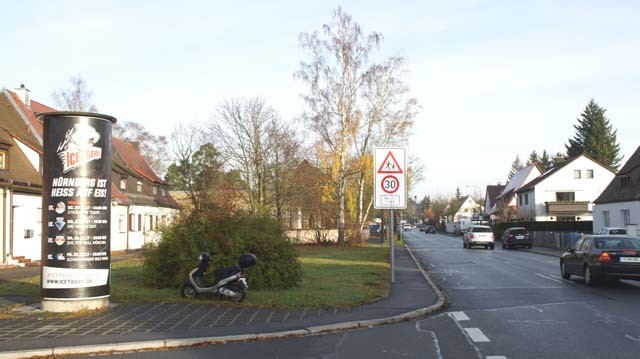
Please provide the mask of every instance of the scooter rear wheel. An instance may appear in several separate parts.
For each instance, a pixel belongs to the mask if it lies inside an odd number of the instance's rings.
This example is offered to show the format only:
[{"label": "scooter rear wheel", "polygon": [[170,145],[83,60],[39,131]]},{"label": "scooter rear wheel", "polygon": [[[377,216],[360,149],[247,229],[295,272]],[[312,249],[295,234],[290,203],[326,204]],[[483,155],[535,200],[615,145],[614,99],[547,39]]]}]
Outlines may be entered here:
[{"label": "scooter rear wheel", "polygon": [[189,298],[195,298],[197,295],[197,293],[193,285],[184,283],[181,289],[181,293],[182,297]]},{"label": "scooter rear wheel", "polygon": [[238,296],[234,297],[229,298],[234,302],[240,303],[241,302],[246,298],[246,292],[244,288],[240,287],[232,289],[238,293]]}]

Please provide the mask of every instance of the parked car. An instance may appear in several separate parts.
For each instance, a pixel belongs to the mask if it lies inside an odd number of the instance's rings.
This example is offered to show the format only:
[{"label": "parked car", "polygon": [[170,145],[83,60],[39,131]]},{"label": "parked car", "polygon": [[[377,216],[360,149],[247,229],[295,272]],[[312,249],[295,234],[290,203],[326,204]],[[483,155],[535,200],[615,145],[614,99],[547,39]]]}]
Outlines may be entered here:
[{"label": "parked car", "polygon": [[371,224],[370,226],[369,224],[370,234],[372,236],[379,236],[381,231],[381,227],[380,224]]},{"label": "parked car", "polygon": [[404,224],[403,226],[403,230],[406,231],[411,231],[412,227],[410,224]]},{"label": "parked car", "polygon": [[426,226],[425,224],[422,224],[418,225],[418,227],[420,232],[424,232],[426,230]]},{"label": "parked car", "polygon": [[431,233],[436,234],[436,230],[435,226],[431,225],[427,225],[425,228],[425,234]]},{"label": "parked car", "polygon": [[532,238],[530,234],[525,227],[512,227],[505,230],[502,236],[502,248],[507,249],[511,249],[517,247],[523,247],[532,248]]},{"label": "parked car", "polygon": [[473,246],[479,245],[483,246],[492,250],[494,249],[494,235],[491,228],[489,226],[481,225],[471,225],[468,229],[463,236],[463,248],[470,248]]},{"label": "parked car", "polygon": [[627,230],[626,228],[618,227],[604,227],[596,234],[601,235],[628,235]]},{"label": "parked car", "polygon": [[640,239],[617,235],[588,235],[582,237],[576,244],[574,248],[567,249],[560,259],[560,269],[562,278],[570,279],[572,275],[583,276],[586,285],[590,285],[606,279],[625,279],[640,280]]}]

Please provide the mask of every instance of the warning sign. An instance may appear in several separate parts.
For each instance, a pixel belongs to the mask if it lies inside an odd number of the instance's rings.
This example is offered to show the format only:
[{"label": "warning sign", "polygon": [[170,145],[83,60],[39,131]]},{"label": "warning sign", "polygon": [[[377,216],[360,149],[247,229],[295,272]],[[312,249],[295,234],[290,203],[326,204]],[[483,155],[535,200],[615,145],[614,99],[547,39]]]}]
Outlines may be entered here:
[{"label": "warning sign", "polygon": [[390,149],[378,169],[377,173],[382,174],[402,174],[403,172],[402,168],[394,156],[392,151]]},{"label": "warning sign", "polygon": [[406,173],[404,170],[406,163],[405,148],[376,148],[374,154],[374,183],[375,195],[374,207],[377,209],[402,209],[406,208]]}]

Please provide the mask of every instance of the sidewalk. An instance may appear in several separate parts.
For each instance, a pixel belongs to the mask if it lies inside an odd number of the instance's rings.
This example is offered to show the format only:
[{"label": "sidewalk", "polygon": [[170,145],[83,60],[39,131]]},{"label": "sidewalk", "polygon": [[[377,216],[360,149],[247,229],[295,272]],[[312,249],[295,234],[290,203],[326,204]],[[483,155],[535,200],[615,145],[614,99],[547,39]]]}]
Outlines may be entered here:
[{"label": "sidewalk", "polygon": [[[13,297],[0,297],[0,359],[57,354],[82,354],[105,351],[139,350],[147,348],[157,349],[200,344],[224,343],[238,341],[282,338],[366,327],[413,319],[441,309],[444,305],[444,296],[422,269],[408,248],[397,246],[395,254],[396,273],[389,296],[373,303],[354,308],[280,310],[268,308],[242,307],[221,301],[195,300],[190,303],[165,303],[159,302],[115,305],[108,312],[76,317],[31,311],[29,304],[39,303],[39,298]],[[17,307],[18,311],[8,311],[10,307]],[[0,270],[0,281],[5,273]],[[3,311],[11,315],[2,315]]]}]

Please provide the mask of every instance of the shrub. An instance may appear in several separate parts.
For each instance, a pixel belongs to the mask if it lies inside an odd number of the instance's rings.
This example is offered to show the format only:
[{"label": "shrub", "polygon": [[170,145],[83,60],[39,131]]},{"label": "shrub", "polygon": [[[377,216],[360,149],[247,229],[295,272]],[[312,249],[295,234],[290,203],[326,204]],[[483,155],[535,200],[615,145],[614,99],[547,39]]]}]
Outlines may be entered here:
[{"label": "shrub", "polygon": [[288,240],[283,230],[275,220],[257,215],[235,214],[223,217],[192,215],[165,229],[159,242],[146,252],[143,272],[146,284],[159,288],[180,286],[191,270],[197,265],[199,253],[206,250],[211,256],[210,275],[217,268],[235,266],[239,255],[246,252],[255,254],[258,259],[257,265],[247,270],[250,288],[260,288],[283,289],[298,285],[302,278],[302,269],[297,257],[295,247]]}]

